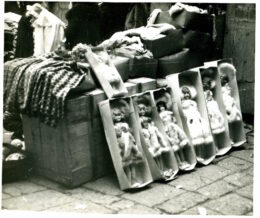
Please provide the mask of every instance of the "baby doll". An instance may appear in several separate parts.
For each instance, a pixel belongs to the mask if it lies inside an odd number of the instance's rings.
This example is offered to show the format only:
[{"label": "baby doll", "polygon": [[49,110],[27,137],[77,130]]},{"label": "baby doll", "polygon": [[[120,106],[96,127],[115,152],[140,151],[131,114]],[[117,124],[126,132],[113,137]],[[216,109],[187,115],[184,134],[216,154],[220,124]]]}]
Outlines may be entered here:
[{"label": "baby doll", "polygon": [[182,105],[184,115],[186,118],[187,126],[188,126],[193,145],[197,147],[196,148],[197,156],[201,156],[201,150],[199,145],[208,144],[213,142],[213,139],[211,133],[210,134],[210,129],[206,122],[202,117],[198,109],[197,104],[194,100],[192,100],[196,95],[196,91],[194,87],[188,86],[183,86],[181,87],[182,99],[181,103]]},{"label": "baby doll", "polygon": [[157,103],[157,109],[159,113],[160,117],[163,122],[168,139],[176,155],[176,158],[179,165],[179,166],[183,168],[189,164],[186,161],[185,156],[183,152],[183,149],[188,143],[187,137],[183,130],[176,124],[176,120],[174,116],[173,117],[173,112],[166,110],[167,108],[166,103],[161,101]]},{"label": "baby doll", "polygon": [[218,103],[214,100],[212,91],[211,90],[213,87],[214,89],[215,84],[210,77],[206,76],[204,76],[202,77],[202,81],[204,92],[204,94],[208,111],[208,115],[210,122],[210,124],[212,131],[213,134],[219,134],[225,131],[225,125],[224,118],[219,108]]},{"label": "baby doll", "polygon": [[229,84],[229,82],[233,79],[236,72],[236,70],[232,64],[226,63],[221,63],[218,68],[218,69],[220,76],[222,88],[222,93],[223,101],[225,106],[228,122],[231,123],[242,120],[242,116],[240,111],[235,100],[232,96],[231,92],[231,88]]},{"label": "baby doll", "polygon": [[116,133],[118,144],[120,148],[121,152],[120,153],[122,159],[122,163],[125,171],[130,182],[134,186],[138,186],[138,182],[134,182],[136,179],[136,170],[134,165],[138,164],[142,162],[143,162],[143,156],[141,152],[139,150],[133,135],[131,134],[129,126],[124,120],[124,113],[118,108],[113,108],[112,112],[115,131]]},{"label": "baby doll", "polygon": [[147,105],[144,101],[140,100],[142,101],[138,101],[138,104],[139,116],[142,128],[142,132],[149,151],[154,159],[157,165],[160,170],[164,171],[164,166],[162,158],[162,153],[171,151],[170,150],[170,149],[167,144],[167,143],[157,127],[154,124],[150,116],[148,116],[148,109]]},{"label": "baby doll", "polygon": [[115,92],[119,91],[120,80],[120,76],[111,62],[109,55],[105,51],[97,53],[92,52],[91,47],[85,44],[80,43],[73,47],[73,48],[71,52],[71,56],[73,57],[75,61],[80,62],[85,62],[89,60],[86,57],[86,53],[88,53],[92,55],[88,58],[91,58],[94,65],[95,62],[96,67],[98,67],[98,63],[101,63],[102,70],[104,73],[104,75],[107,80],[108,81]]}]

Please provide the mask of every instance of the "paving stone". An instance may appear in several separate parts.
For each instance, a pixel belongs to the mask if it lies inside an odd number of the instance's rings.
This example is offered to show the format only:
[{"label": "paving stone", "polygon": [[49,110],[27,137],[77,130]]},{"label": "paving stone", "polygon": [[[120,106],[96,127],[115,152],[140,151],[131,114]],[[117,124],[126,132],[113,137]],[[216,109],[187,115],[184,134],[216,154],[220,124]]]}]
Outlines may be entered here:
[{"label": "paving stone", "polygon": [[[207,178],[212,181],[214,181],[218,180],[231,173],[231,171],[229,170],[216,165],[207,165],[209,166],[204,166],[200,168],[197,169],[196,174],[197,174],[202,177]],[[227,159],[222,160],[224,161]]]},{"label": "paving stone", "polygon": [[92,182],[89,182],[83,185],[83,187],[86,187],[93,190],[105,193],[105,194],[114,195],[119,195],[124,193],[125,192],[121,191],[116,177],[115,175],[110,175],[112,176],[107,176],[100,179],[96,180]]},{"label": "paving stone", "polygon": [[227,169],[233,171],[240,171],[244,169],[246,169],[252,166],[252,163],[243,160],[235,157],[230,157],[226,159],[218,163],[217,162],[217,166],[219,166]]},{"label": "paving stone", "polygon": [[167,201],[158,206],[158,208],[159,208],[166,212],[170,214],[177,214],[181,212],[185,211],[190,208],[191,208],[200,203],[203,202],[208,199],[208,198],[202,195],[195,193],[191,192],[188,192],[176,197],[173,199]]},{"label": "paving stone", "polygon": [[123,199],[117,202],[115,202],[107,206],[107,207],[117,211],[120,210],[128,209],[128,208],[132,207],[135,203],[132,201]]},{"label": "paving stone", "polygon": [[160,211],[156,209],[154,209],[141,205],[134,205],[129,208],[119,211],[118,214],[160,214]]},{"label": "paving stone", "polygon": [[252,199],[253,199],[253,184],[251,184],[247,186],[240,189],[236,191],[239,195]]},{"label": "paving stone", "polygon": [[202,188],[197,190],[200,193],[210,198],[216,198],[221,196],[229,192],[233,191],[236,187],[227,183],[228,182],[222,181],[219,181],[215,182]]},{"label": "paving stone", "polygon": [[32,176],[34,177],[30,178],[30,182],[52,189],[56,191],[62,192],[62,193],[67,191],[69,189],[65,187],[56,182],[49,180],[39,176]]},{"label": "paving stone", "polygon": [[247,171],[242,171],[244,172],[238,172],[234,174],[228,176],[224,178],[224,182],[225,181],[231,184],[241,187],[251,183],[253,183],[253,176],[250,175],[249,176]]},{"label": "paving stone", "polygon": [[210,201],[205,203],[204,206],[211,209],[221,213],[225,215],[242,215],[252,211],[253,205],[252,201],[248,199],[233,193],[226,195],[215,200]]},{"label": "paving stone", "polygon": [[19,182],[10,183],[6,184],[3,184],[2,188],[2,192],[3,192],[12,196],[20,196],[26,194],[32,193],[44,190],[47,188],[40,185],[35,184],[27,181],[21,181]]},{"label": "paving stone", "polygon": [[204,177],[197,174],[198,173],[193,172],[193,173],[182,175],[178,177],[174,180],[168,183],[168,184],[173,186],[176,187],[180,187],[185,190],[192,191],[194,191],[201,187],[202,187],[210,183],[212,181],[209,179]]},{"label": "paving stone", "polygon": [[247,135],[247,143],[252,144],[250,145],[254,145],[254,136],[250,134],[251,135]]},{"label": "paving stone", "polygon": [[15,198],[5,199],[7,200],[2,201],[2,206],[7,209],[18,210],[29,210],[38,211],[46,209],[52,207],[65,204],[70,202],[74,199],[58,192],[51,190],[44,190],[46,191],[42,191],[34,193],[29,194],[24,196],[20,196]]},{"label": "paving stone", "polygon": [[8,194],[4,193],[2,193],[2,200],[10,198],[12,198],[12,196]]},{"label": "paving stone", "polygon": [[247,216],[253,216],[253,212],[250,212],[245,215]]},{"label": "paving stone", "polygon": [[239,151],[235,151],[231,153],[231,156],[237,157],[239,158],[253,163],[254,160],[252,154],[253,156],[253,150],[241,150]]},{"label": "paving stone", "polygon": [[[179,214],[180,215],[202,215],[199,213],[199,209],[197,209],[201,206],[196,206],[192,208],[187,210],[186,211]],[[205,208],[206,210],[206,215],[221,215],[221,213],[217,212],[207,208]]]},{"label": "paving stone", "polygon": [[66,194],[76,199],[84,200],[88,200],[93,202],[96,203],[100,204],[104,206],[108,205],[116,201],[118,201],[121,199],[115,196],[109,195],[105,195],[101,193],[96,192],[91,190],[85,189],[87,188],[83,188],[79,187],[81,188],[77,188],[70,190],[67,191]]},{"label": "paving stone", "polygon": [[160,184],[162,185],[151,188],[143,190],[133,193],[127,193],[122,195],[121,197],[124,198],[131,200],[150,207],[163,202],[176,196],[185,192],[184,190],[178,189],[173,187],[166,184]]},{"label": "paving stone", "polygon": [[49,211],[54,212],[52,211],[59,212],[67,212],[84,213],[93,213],[106,214],[110,214],[114,213],[114,211],[103,206],[96,204],[92,202],[88,201],[77,200],[70,203],[69,203],[59,206],[46,209],[45,211]]}]

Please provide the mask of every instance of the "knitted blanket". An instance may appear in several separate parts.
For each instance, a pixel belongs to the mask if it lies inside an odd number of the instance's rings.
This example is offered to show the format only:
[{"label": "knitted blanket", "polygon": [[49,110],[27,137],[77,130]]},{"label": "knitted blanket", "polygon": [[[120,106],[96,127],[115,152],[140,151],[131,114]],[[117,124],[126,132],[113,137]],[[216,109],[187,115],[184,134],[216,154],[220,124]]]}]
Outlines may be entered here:
[{"label": "knitted blanket", "polygon": [[6,111],[18,113],[24,113],[30,116],[38,116],[42,122],[48,125],[55,127],[58,121],[64,117],[65,103],[66,96],[71,89],[76,87],[81,82],[85,75],[83,70],[78,68],[75,62],[60,60],[41,58],[29,57],[31,58],[17,59],[4,63],[4,110]]}]

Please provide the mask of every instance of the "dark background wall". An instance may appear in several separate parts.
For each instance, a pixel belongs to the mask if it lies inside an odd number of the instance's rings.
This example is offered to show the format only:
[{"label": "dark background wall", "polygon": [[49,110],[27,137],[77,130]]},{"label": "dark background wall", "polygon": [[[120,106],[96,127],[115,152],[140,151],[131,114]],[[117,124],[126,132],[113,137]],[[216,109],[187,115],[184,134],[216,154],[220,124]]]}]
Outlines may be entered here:
[{"label": "dark background wall", "polygon": [[255,74],[255,12],[255,4],[228,4],[226,14],[226,25],[224,41],[223,57],[232,57],[234,64],[237,69],[237,76],[242,112],[254,115],[254,96]]}]

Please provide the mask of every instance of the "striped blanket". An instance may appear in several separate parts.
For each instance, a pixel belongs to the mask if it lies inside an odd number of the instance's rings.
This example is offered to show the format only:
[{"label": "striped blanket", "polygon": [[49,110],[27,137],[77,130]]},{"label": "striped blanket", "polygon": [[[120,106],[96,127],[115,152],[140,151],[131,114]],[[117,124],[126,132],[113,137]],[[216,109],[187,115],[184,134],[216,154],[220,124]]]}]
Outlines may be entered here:
[{"label": "striped blanket", "polygon": [[76,87],[81,82],[85,75],[83,70],[78,68],[75,62],[60,60],[54,60],[53,58],[35,57],[29,57],[31,58],[17,59],[4,63],[4,110],[7,111],[17,113],[24,113],[30,116],[38,116],[42,122],[48,125],[55,127],[58,121],[64,117],[65,103],[66,96],[71,89]]}]

